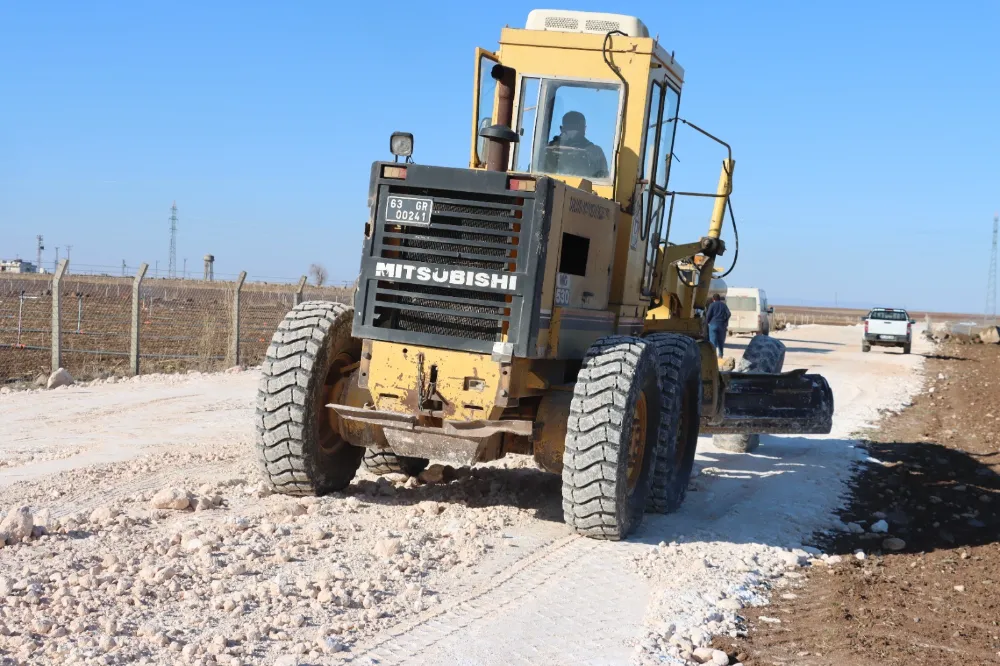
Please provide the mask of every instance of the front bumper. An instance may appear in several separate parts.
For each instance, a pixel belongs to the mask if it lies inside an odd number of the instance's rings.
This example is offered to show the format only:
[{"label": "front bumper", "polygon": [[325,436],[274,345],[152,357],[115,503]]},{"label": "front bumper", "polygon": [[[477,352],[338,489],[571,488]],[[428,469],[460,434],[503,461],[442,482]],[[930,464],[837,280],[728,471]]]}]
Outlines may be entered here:
[{"label": "front bumper", "polygon": [[910,342],[910,337],[906,335],[865,334],[863,339],[867,342],[874,345],[899,344],[906,344]]}]

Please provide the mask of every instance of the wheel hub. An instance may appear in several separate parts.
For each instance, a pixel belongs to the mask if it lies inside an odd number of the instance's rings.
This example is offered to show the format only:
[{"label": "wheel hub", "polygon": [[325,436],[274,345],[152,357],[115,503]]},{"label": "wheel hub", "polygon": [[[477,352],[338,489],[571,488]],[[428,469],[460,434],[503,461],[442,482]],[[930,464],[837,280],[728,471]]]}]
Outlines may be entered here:
[{"label": "wheel hub", "polygon": [[337,448],[341,442],[341,421],[335,410],[326,408],[326,404],[338,404],[342,402],[342,398],[347,388],[352,370],[356,368],[358,362],[347,352],[342,352],[333,360],[326,382],[327,391],[319,408],[326,410],[330,427],[335,437],[322,437],[320,441],[320,447],[328,452]]},{"label": "wheel hub", "polygon": [[640,477],[646,447],[647,433],[647,404],[645,392],[641,392],[635,406],[633,413],[631,436],[628,454],[627,467],[627,482],[629,491],[634,490]]}]

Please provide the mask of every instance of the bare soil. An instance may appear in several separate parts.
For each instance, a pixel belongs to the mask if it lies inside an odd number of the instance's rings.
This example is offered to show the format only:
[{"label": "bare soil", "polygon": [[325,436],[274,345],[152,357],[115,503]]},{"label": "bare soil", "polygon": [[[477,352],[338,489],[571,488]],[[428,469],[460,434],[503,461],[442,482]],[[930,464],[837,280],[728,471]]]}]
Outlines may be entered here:
[{"label": "bare soil", "polygon": [[[841,519],[864,526],[863,532],[817,536],[817,543],[825,552],[840,554],[844,561],[836,566],[807,569],[798,589],[775,590],[771,606],[747,610],[749,635],[743,639],[717,638],[714,645],[738,657],[747,666],[774,664],[925,664],[939,666],[999,663],[1000,659],[1000,423],[1000,346],[947,344],[926,360],[927,387],[903,413],[887,417],[870,435],[868,449],[872,458],[858,475]],[[888,532],[875,534],[870,529],[880,518],[888,522]],[[906,545],[898,552],[891,551],[887,538],[901,539]],[[861,549],[864,560],[854,554]]]}]

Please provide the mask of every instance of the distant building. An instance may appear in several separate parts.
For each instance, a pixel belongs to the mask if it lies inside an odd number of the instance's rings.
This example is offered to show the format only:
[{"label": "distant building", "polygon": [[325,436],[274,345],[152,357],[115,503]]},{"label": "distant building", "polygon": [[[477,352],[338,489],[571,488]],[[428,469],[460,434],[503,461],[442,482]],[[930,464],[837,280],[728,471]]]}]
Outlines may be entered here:
[{"label": "distant building", "polygon": [[0,260],[0,272],[13,273],[37,273],[38,271],[36,266],[29,262],[19,259],[13,260]]}]

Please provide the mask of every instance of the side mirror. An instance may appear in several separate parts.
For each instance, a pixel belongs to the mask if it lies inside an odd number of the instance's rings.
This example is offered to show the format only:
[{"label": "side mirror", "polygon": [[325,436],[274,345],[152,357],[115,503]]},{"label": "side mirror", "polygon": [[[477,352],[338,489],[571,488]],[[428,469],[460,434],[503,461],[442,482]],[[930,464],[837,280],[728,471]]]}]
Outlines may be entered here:
[{"label": "side mirror", "polygon": [[915,325],[917,323],[916,320],[912,319],[910,319],[909,322],[911,325]]},{"label": "side mirror", "polygon": [[768,314],[772,314],[774,313],[774,309],[773,307],[769,307],[767,310]]},{"label": "side mirror", "polygon": [[481,133],[484,130],[488,128],[492,125],[492,118],[487,116],[482,118],[480,121],[477,134],[477,153],[480,157],[481,161],[485,163],[486,154],[487,140]]},{"label": "side mirror", "polygon": [[509,156],[509,144],[518,143],[520,138],[518,133],[506,126],[499,124],[495,124],[480,130],[479,137],[486,140],[487,146],[485,160],[486,169],[490,171],[506,171],[508,167],[507,160]]},{"label": "side mirror", "polygon": [[508,143],[518,143],[520,138],[518,133],[503,125],[496,124],[481,129],[479,133],[479,137],[489,140],[493,140]]}]

